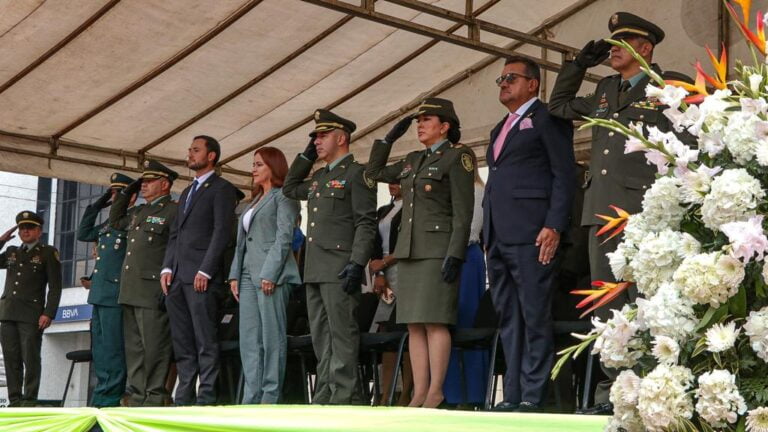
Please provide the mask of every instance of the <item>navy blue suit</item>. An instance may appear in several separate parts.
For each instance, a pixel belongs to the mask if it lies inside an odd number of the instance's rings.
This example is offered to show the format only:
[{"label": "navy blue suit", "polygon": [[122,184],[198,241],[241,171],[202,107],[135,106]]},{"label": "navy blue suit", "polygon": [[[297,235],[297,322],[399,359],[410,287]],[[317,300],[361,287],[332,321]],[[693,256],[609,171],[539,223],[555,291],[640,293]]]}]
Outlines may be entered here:
[{"label": "navy blue suit", "polygon": [[555,259],[546,266],[538,262],[539,248],[534,243],[543,227],[556,229],[561,234],[569,225],[570,211],[575,190],[573,181],[575,162],[573,147],[573,129],[571,123],[551,116],[543,102],[536,100],[509,131],[497,161],[493,156],[493,146],[506,117],[493,129],[487,156],[489,175],[483,202],[483,231],[492,299],[500,322],[502,342],[508,369],[504,377],[504,401],[515,404],[525,401],[540,405],[545,395],[546,386],[554,355],[551,309],[553,271]]},{"label": "navy blue suit", "polygon": [[[175,396],[175,402],[180,405],[194,404],[209,405],[216,402],[215,385],[219,370],[219,363],[217,291],[222,290],[229,268],[224,265],[225,251],[233,236],[234,210],[237,203],[237,189],[225,179],[213,174],[197,187],[187,206],[187,200],[191,187],[186,188],[180,198],[177,215],[171,228],[163,266],[173,271],[173,279],[166,298],[166,302],[179,381]],[[193,287],[194,279],[199,271],[211,276],[206,292],[196,292]],[[195,388],[199,376],[199,388]]]}]

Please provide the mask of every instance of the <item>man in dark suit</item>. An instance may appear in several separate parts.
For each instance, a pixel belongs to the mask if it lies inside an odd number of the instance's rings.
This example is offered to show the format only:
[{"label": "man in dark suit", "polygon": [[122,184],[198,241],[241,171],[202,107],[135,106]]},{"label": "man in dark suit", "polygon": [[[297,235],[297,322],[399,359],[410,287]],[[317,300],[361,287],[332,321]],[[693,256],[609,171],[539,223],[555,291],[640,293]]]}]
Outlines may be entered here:
[{"label": "man in dark suit", "polygon": [[497,81],[500,88],[499,100],[510,112],[492,131],[487,157],[489,173],[483,205],[484,215],[483,229],[492,299],[499,319],[507,369],[504,379],[504,399],[495,409],[502,411],[537,411],[543,400],[554,355],[551,310],[554,259],[562,233],[568,226],[574,190],[573,180],[575,163],[572,144],[573,130],[570,122],[551,117],[545,105],[537,97],[541,73],[535,63],[521,57],[510,57]]},{"label": "man in dark suit", "polygon": [[[172,225],[170,237],[164,260],[161,281],[162,287],[167,296],[166,304],[170,321],[174,353],[177,364],[179,382],[174,400],[177,405],[210,405],[216,402],[215,384],[219,370],[219,346],[217,338],[217,294],[223,287],[228,271],[223,265],[224,255],[232,236],[232,222],[237,200],[237,188],[213,172],[221,153],[219,142],[208,136],[196,136],[188,151],[188,167],[195,172],[195,178],[191,185],[184,190],[180,198],[177,217]],[[199,389],[194,389],[199,375]]]}]

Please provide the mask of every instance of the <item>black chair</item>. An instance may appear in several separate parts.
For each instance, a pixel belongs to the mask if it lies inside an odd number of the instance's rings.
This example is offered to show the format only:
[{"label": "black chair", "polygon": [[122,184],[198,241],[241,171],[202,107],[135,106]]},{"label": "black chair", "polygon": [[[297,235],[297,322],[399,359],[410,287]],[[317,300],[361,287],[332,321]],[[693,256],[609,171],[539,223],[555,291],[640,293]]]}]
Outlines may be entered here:
[{"label": "black chair", "polygon": [[287,341],[287,356],[298,356],[300,360],[304,398],[306,403],[311,403],[311,398],[314,393],[314,382],[312,377],[316,372],[316,360],[312,342],[311,335],[308,334],[299,336],[288,336]]},{"label": "black chair", "polygon": [[478,305],[473,328],[457,329],[452,329],[452,349],[459,350],[458,360],[460,372],[462,392],[465,400],[467,399],[467,385],[464,371],[465,367],[464,352],[469,351],[485,350],[489,352],[489,364],[486,385],[486,394],[483,406],[486,410],[490,409],[493,399],[498,346],[500,335],[497,318],[493,306],[489,290],[486,290]]},{"label": "black chair", "polygon": [[[376,405],[376,399],[381,391],[381,384],[378,369],[378,365],[381,361],[380,354],[387,352],[396,352],[398,355],[396,359],[396,367],[393,373],[393,376],[388,397],[388,405],[392,405],[392,401],[398,372],[399,372],[406,340],[407,340],[407,332],[403,331],[392,331],[394,332],[361,333],[359,351],[361,357],[368,356],[368,364],[372,373],[373,389],[369,392],[367,392],[364,385],[363,394],[366,399],[370,400],[372,405]],[[361,360],[361,366],[365,363]]]},{"label": "black chair", "polygon": [[[89,348],[89,350],[80,350],[68,352],[66,355],[66,359],[70,360],[71,364],[67,380],[65,385],[65,389],[61,400],[59,404],[60,407],[64,407],[72,377],[75,365],[79,363],[88,363],[92,361],[92,352]],[[39,401],[43,406],[45,401]]]}]

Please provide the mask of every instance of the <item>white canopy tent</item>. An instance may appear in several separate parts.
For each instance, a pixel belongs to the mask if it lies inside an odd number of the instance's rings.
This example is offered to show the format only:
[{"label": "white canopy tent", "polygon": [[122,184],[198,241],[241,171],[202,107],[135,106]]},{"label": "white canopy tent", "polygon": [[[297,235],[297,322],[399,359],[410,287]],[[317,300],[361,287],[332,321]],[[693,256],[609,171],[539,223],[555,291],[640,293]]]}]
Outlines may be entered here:
[{"label": "white canopy tent", "polygon": [[[352,147],[357,159],[365,162],[373,139],[382,137],[394,121],[430,94],[453,99],[462,122],[463,142],[473,147],[482,159],[490,130],[503,114],[494,80],[501,70],[500,56],[514,52],[531,56],[549,70],[542,86],[545,100],[560,62],[590,39],[608,36],[607,23],[612,12],[626,10],[653,20],[667,32],[667,39],[656,49],[656,60],[666,69],[693,73],[691,65],[704,55],[703,44],[716,48],[720,40],[740,42],[729,33],[719,0],[348,0],[0,0],[0,170],[103,184],[112,170],[137,171],[143,158],[159,158],[188,177],[183,161],[192,136],[205,133],[222,141],[223,175],[242,187],[248,187],[252,150],[268,144],[282,149],[290,159],[306,145],[312,114],[316,107],[328,107],[359,124]],[[412,133],[396,144],[394,158],[420,146]],[[588,157],[588,136],[579,133],[576,144],[580,157]],[[592,81],[612,71],[600,66],[590,77]]]}]

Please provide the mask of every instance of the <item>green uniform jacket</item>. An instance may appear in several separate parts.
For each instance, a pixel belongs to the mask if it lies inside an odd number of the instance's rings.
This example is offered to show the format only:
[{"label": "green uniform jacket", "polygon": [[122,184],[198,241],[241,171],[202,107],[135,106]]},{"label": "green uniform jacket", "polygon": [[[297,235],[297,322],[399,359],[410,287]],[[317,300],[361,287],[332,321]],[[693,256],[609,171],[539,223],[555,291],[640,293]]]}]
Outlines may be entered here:
[{"label": "green uniform jacket", "polygon": [[299,155],[290,167],[283,186],[283,194],[289,198],[307,201],[308,218],[304,282],[311,283],[339,282],[338,273],[351,261],[363,266],[367,264],[373,250],[377,228],[376,215],[376,184],[372,182],[366,184],[364,177],[364,167],[355,162],[352,155],[348,156],[329,171],[325,168],[317,169],[310,178],[306,179],[314,163]]},{"label": "green uniform jacket", "polygon": [[[54,319],[60,301],[62,286],[62,274],[58,251],[52,246],[42,244],[38,242],[30,251],[24,252],[18,246],[9,246],[7,250],[0,254],[0,268],[7,269],[4,293],[0,298],[0,321],[14,321],[32,323],[37,323],[42,314]],[[0,242],[0,250],[6,243]],[[46,286],[48,286],[47,302],[46,300]]]},{"label": "green uniform jacket", "polygon": [[144,204],[134,207],[128,212],[128,197],[120,193],[110,209],[110,224],[119,224],[126,213],[131,217],[127,229],[127,247],[121,275],[121,286],[118,300],[118,304],[154,309],[159,309],[163,295],[160,283],[160,274],[171,227],[177,214],[178,203],[172,201],[170,195],[164,197],[151,204]]},{"label": "green uniform jacket", "polygon": [[97,254],[95,267],[91,276],[91,286],[88,297],[88,303],[103,306],[117,307],[122,265],[125,255],[127,243],[127,234],[126,230],[129,220],[127,215],[112,226],[107,222],[97,225],[95,223],[101,209],[90,204],[85,211],[77,231],[77,240],[85,242],[97,242],[96,248]]},{"label": "green uniform jacket", "polygon": [[[655,180],[656,168],[646,162],[644,152],[624,153],[625,136],[601,127],[591,129],[592,139],[590,171],[587,177],[584,205],[581,220],[582,225],[600,225],[605,222],[596,217],[595,213],[604,214],[610,212],[609,205],[616,205],[632,214],[640,212],[643,195]],[[644,90],[650,79],[647,75],[631,88],[620,104],[619,97],[620,75],[612,75],[599,81],[594,93],[586,97],[576,97],[586,71],[573,62],[566,62],[556,80],[548,106],[552,115],[571,120],[580,120],[586,117],[614,119],[627,126],[630,122],[641,122],[648,126],[656,126],[663,132],[672,130],[671,124],[662,112],[666,107],[647,100]],[[660,69],[654,64],[653,69],[661,75]]]},{"label": "green uniform jacket", "polygon": [[439,149],[423,160],[426,150],[411,152],[401,161],[385,167],[392,145],[382,140],[376,140],[373,145],[365,176],[372,180],[389,183],[401,183],[403,202],[400,230],[394,256],[399,259],[444,258],[449,255],[463,260],[468,242],[474,205],[474,171],[476,167],[475,157],[472,151],[464,145],[444,143]]}]

